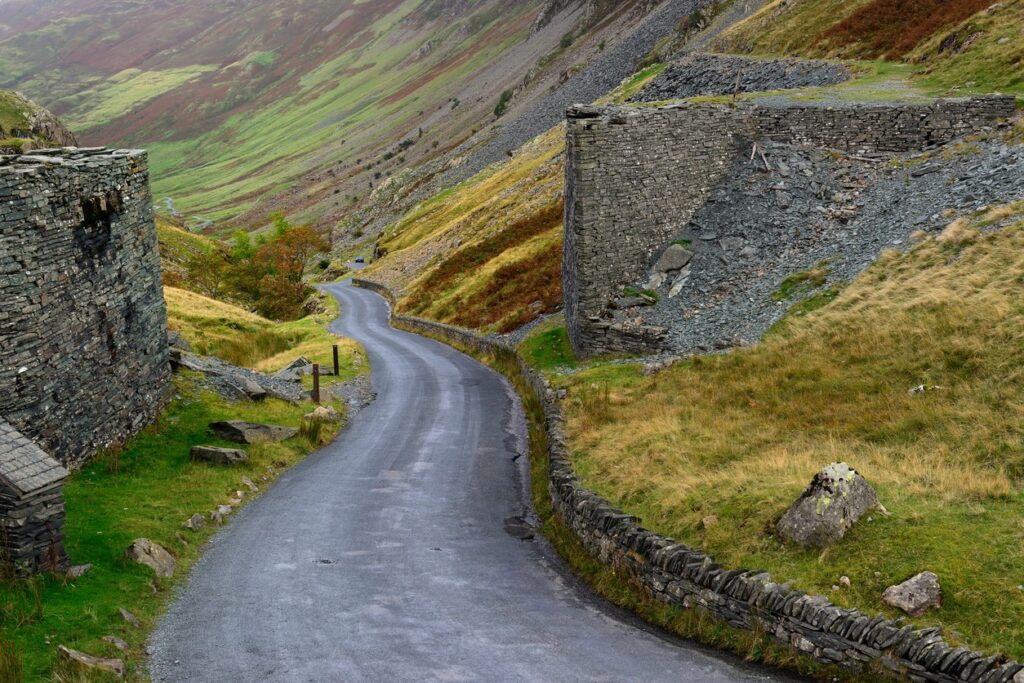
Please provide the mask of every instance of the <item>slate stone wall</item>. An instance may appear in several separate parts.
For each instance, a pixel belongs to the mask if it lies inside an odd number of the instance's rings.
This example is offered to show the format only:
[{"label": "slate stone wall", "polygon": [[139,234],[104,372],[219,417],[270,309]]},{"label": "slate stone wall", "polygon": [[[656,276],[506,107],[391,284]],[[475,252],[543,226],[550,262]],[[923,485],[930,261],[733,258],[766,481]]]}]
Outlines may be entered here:
[{"label": "slate stone wall", "polygon": [[513,348],[465,329],[421,319],[394,314],[394,296],[384,285],[356,278],[352,283],[382,294],[392,305],[392,322],[397,327],[445,339],[461,349],[515,357],[520,373],[543,407],[548,446],[548,489],[558,519],[580,540],[594,558],[662,602],[689,609],[697,609],[737,629],[764,632],[778,642],[820,662],[859,671],[873,671],[879,680],[907,680],[924,683],[1015,683],[1015,677],[1024,672],[1024,664],[996,655],[986,656],[967,647],[955,647],[944,641],[939,628],[917,628],[901,621],[834,606],[826,597],[809,595],[777,582],[766,572],[724,568],[703,552],[645,529],[639,519],[615,508],[595,493],[582,486],[573,470],[564,429],[565,419],[553,391],[540,374],[531,370]]},{"label": "slate stone wall", "polygon": [[0,415],[66,466],[77,466],[97,451],[124,441],[150,423],[169,397],[170,370],[160,266],[145,152],[68,149],[17,157],[0,157],[0,322]]},{"label": "slate stone wall", "polygon": [[764,106],[747,102],[734,106],[682,103],[661,107],[574,107],[568,111],[564,275],[565,301],[570,340],[580,358],[607,353],[637,353],[661,350],[657,331],[641,322],[631,327],[608,325],[604,313],[611,299],[622,294],[622,288],[644,277],[656,252],[695,215],[741,154],[751,155],[755,142],[769,140],[838,150],[855,155],[872,155],[923,150],[981,130],[1014,113],[1016,104],[1013,97],[987,97],[918,104],[827,107],[813,104],[798,106]]}]

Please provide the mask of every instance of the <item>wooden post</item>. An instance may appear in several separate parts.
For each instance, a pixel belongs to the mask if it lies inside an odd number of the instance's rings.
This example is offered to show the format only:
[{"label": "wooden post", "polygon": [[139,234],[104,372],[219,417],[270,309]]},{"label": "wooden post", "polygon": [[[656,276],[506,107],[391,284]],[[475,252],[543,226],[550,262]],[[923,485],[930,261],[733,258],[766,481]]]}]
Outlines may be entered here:
[{"label": "wooden post", "polygon": [[315,404],[319,405],[321,404],[320,385],[320,368],[319,364],[313,364],[313,382],[312,399]]},{"label": "wooden post", "polygon": [[340,376],[340,368],[339,349],[338,345],[333,345],[333,369],[335,378]]}]

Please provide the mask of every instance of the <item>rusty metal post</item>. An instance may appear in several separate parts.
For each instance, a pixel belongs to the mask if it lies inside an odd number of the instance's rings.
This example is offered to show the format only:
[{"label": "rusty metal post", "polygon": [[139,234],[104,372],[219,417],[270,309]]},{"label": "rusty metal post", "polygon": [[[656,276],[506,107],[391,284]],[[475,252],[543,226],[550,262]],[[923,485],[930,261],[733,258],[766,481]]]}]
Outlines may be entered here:
[{"label": "rusty metal post", "polygon": [[319,364],[313,364],[313,382],[312,399],[315,404],[319,405],[321,404],[320,383],[320,368]]},{"label": "rusty metal post", "polygon": [[340,366],[339,349],[338,345],[333,345],[333,370],[335,378],[340,376]]}]

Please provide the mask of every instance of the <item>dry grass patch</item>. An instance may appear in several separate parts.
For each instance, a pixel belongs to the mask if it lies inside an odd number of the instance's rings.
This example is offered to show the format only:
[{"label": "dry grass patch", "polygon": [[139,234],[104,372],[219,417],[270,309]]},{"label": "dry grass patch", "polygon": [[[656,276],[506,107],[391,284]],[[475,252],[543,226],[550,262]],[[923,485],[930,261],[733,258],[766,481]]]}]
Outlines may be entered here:
[{"label": "dry grass patch", "polygon": [[[880,600],[883,588],[928,568],[941,576],[946,606],[920,622],[941,624],[951,638],[1024,658],[1024,291],[1024,222],[987,235],[977,228],[1022,214],[1019,204],[953,222],[939,237],[923,239],[908,255],[889,252],[823,309],[785,321],[758,346],[723,356],[698,358],[652,377],[643,377],[635,366],[600,366],[560,380],[569,387],[569,427],[576,464],[586,484],[644,520],[649,527],[704,549],[729,566],[766,569],[808,591],[826,594],[841,604],[875,612],[886,611]],[[776,521],[821,467],[837,459],[851,463],[875,486],[892,516],[866,519],[839,545],[822,553],[783,547],[772,532]],[[705,531],[699,520],[714,513],[722,521]],[[850,576],[853,586],[832,592],[840,576]]]}]

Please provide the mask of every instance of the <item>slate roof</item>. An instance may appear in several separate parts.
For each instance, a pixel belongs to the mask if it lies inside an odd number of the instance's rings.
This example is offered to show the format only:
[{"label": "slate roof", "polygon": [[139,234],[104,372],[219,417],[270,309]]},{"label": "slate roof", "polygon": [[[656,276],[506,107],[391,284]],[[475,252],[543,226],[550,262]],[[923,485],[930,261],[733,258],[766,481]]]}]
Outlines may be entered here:
[{"label": "slate roof", "polygon": [[68,475],[68,471],[55,459],[49,455],[11,426],[0,417],[0,485],[5,485],[14,489],[20,497],[59,482]]}]

